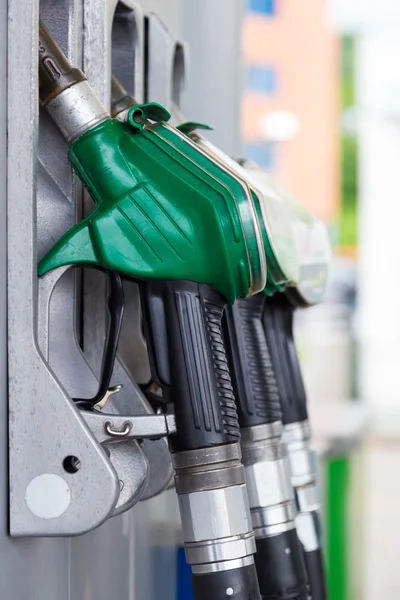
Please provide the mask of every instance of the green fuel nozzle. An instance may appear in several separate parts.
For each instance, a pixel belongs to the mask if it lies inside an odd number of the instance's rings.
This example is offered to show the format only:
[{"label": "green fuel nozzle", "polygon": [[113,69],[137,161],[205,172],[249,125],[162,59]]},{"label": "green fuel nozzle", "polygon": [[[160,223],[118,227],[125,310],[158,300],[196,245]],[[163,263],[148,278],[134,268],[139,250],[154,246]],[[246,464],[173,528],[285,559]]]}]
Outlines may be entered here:
[{"label": "green fuel nozzle", "polygon": [[[294,309],[311,306],[322,301],[326,288],[331,251],[327,227],[312,215],[278,186],[276,182],[254,163],[247,161],[242,161],[253,187],[257,191],[265,216],[266,226],[270,232],[280,232],[276,218],[278,209],[287,233],[283,236],[273,235],[269,249],[274,253],[274,260],[269,260],[269,282],[263,294],[256,296],[264,306],[261,315],[269,360],[269,372],[274,374],[282,412],[283,439],[288,451],[291,478],[298,510],[295,521],[299,537],[302,545],[311,597],[315,600],[326,600],[326,588],[322,550],[320,505],[321,495],[319,480],[318,458],[312,446],[311,431],[308,420],[307,399],[293,333]],[[290,266],[287,259],[293,252],[297,273],[296,277],[288,277]],[[289,254],[285,250],[285,242],[290,235],[292,239],[292,247]],[[286,287],[277,289],[274,284],[281,279],[286,280]]]},{"label": "green fuel nozzle", "polygon": [[181,124],[178,128],[191,138],[204,152],[226,166],[249,186],[260,224],[267,266],[267,283],[264,289],[266,296],[281,291],[288,290],[300,305],[308,306],[321,301],[325,291],[331,254],[329,238],[326,226],[286,193],[261,169],[255,164],[249,161],[236,161],[227,156],[197,131],[205,125],[191,122]]},{"label": "green fuel nozzle", "polygon": [[[46,33],[48,53],[58,67],[53,73],[51,83],[41,65],[39,73],[45,88],[51,88],[46,108],[70,143],[69,161],[96,204],[94,210],[60,239],[38,264],[39,276],[65,264],[101,268],[139,282],[146,337],[153,380],[162,389],[164,399],[174,404],[176,433],[169,438],[180,509],[187,561],[192,565],[195,600],[219,600],[231,594],[236,600],[261,600],[253,558],[255,546],[239,444],[240,435],[234,396],[222,332],[222,317],[226,303],[262,290],[266,282],[266,267],[259,222],[251,193],[247,185],[198,147],[192,140],[168,123],[170,114],[161,105],[150,103],[122,108],[123,118],[113,119],[99,102],[89,85],[80,75],[70,77],[73,82],[66,88],[57,74],[69,69],[54,41],[50,44]],[[124,95],[119,91],[119,101],[125,102]]]},{"label": "green fuel nozzle", "polygon": [[320,220],[316,218],[277,184],[266,172],[251,161],[241,161],[241,165],[246,170],[249,183],[258,195],[260,207],[264,214],[263,219],[266,228],[271,238],[270,251],[273,255],[269,261],[270,268],[269,275],[269,283],[264,291],[268,295],[277,291],[284,291],[276,282],[284,281],[286,293],[291,296],[293,303],[299,306],[306,307],[321,302],[325,294],[331,257],[331,246],[326,225]]},{"label": "green fuel nozzle", "polygon": [[[253,201],[246,186],[209,157],[202,153],[190,139],[168,123],[170,114],[160,105],[151,103],[130,107],[124,122],[111,118],[79,71],[72,69],[55,42],[51,40],[42,25],[40,47],[47,48],[39,70],[41,89],[52,91],[41,95],[47,109],[71,144],[69,152],[69,160],[96,204],[95,210],[59,240],[39,264],[39,275],[65,264],[101,266],[118,272],[127,277],[154,280],[191,280],[209,285],[220,292],[229,301],[258,291],[263,287],[266,274],[258,222]],[[69,88],[63,84],[65,71],[76,74],[68,78]],[[53,62],[49,76],[48,59]]]},{"label": "green fuel nozzle", "polygon": [[[282,411],[283,439],[288,450],[292,483],[294,488],[297,507],[296,526],[303,549],[311,597],[315,600],[326,600],[326,587],[322,549],[321,518],[320,512],[321,494],[319,479],[318,459],[312,445],[311,431],[308,419],[307,399],[293,333],[293,322],[295,309],[311,306],[322,301],[326,286],[331,252],[327,228],[322,222],[314,218],[292,198],[286,193],[256,164],[244,161],[243,165],[250,174],[255,186],[266,200],[266,207],[279,202],[287,212],[287,221],[291,227],[298,268],[298,278],[289,282],[285,289],[271,295],[267,285],[262,317],[271,370],[275,375]],[[285,263],[280,257],[279,240],[275,245],[277,266],[284,267]],[[271,270],[269,279],[274,280]]]}]

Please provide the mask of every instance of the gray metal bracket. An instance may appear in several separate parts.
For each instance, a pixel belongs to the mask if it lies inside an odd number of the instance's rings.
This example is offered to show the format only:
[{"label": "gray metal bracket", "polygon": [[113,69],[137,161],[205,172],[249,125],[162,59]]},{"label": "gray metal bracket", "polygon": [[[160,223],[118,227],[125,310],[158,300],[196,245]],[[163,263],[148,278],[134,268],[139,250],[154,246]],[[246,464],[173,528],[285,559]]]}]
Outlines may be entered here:
[{"label": "gray metal bracket", "polygon": [[171,111],[173,124],[179,124],[180,112],[185,110],[185,93],[188,57],[188,46],[180,40],[166,26],[157,14],[151,12],[148,17],[148,100],[159,102]]},{"label": "gray metal bracket", "polygon": [[[119,496],[119,482],[117,474],[108,457],[74,407],[65,388],[54,375],[39,348],[37,337],[38,289],[36,274],[36,249],[40,244],[40,232],[36,230],[36,210],[40,211],[40,198],[45,198],[44,189],[60,191],[55,197],[56,204],[62,195],[66,201],[59,204],[61,210],[53,212],[53,224],[58,227],[64,218],[69,219],[73,210],[71,203],[74,187],[71,175],[67,176],[65,167],[52,176],[51,170],[37,166],[38,137],[37,90],[37,57],[38,5],[17,0],[9,5],[8,72],[8,92],[13,101],[8,104],[8,187],[7,191],[8,269],[8,345],[9,367],[9,469],[10,491],[10,531],[12,535],[70,535],[81,533],[99,525],[111,515]],[[72,474],[65,468],[69,461],[74,461],[75,457],[81,460],[81,468]],[[66,44],[68,53],[74,58],[77,54],[72,32]],[[38,197],[34,184],[37,178],[38,184]],[[77,3],[71,3],[72,10],[77,9]],[[52,153],[57,155],[57,147],[52,147]]]},{"label": "gray metal bracket", "polygon": [[119,476],[120,494],[112,516],[119,514],[133,507],[138,501],[145,490],[146,480],[143,476],[142,464],[140,460],[136,460],[132,453],[132,443],[138,440],[142,442],[147,441],[159,440],[176,432],[174,415],[163,415],[151,414],[139,416],[103,413],[95,410],[91,412],[82,411],[81,415],[88,425],[98,442],[102,444]]},{"label": "gray metal bracket", "polygon": [[[174,415],[156,415],[137,384],[149,378],[147,351],[142,336],[138,288],[128,283],[125,291],[127,300],[122,337],[112,385],[122,385],[122,390],[107,406],[107,411],[79,411],[71,398],[92,396],[97,387],[106,326],[105,313],[105,281],[103,275],[62,268],[38,280],[35,273],[37,261],[66,230],[91,206],[68,165],[66,144],[45,112],[37,112],[37,61],[38,1],[13,0],[9,7],[8,82],[9,103],[8,110],[8,170],[7,174],[9,418],[10,533],[14,536],[64,536],[77,535],[95,528],[109,518],[130,508],[139,501],[156,495],[172,483],[172,468],[166,437],[175,431]],[[109,104],[111,68],[138,100],[144,100],[144,13],[135,0],[59,0],[40,0],[41,17],[69,57],[78,66],[81,58],[89,80],[105,104]],[[161,75],[152,68],[148,74],[150,84]],[[172,89],[168,87],[165,98],[167,106],[172,104]]]},{"label": "gray metal bracket", "polygon": [[175,421],[175,417],[171,414],[165,415],[159,414],[138,416],[114,414],[108,414],[96,411],[81,412],[84,419],[97,439],[101,443],[115,441],[132,439],[141,440],[145,439],[150,440],[160,439],[176,432]]}]

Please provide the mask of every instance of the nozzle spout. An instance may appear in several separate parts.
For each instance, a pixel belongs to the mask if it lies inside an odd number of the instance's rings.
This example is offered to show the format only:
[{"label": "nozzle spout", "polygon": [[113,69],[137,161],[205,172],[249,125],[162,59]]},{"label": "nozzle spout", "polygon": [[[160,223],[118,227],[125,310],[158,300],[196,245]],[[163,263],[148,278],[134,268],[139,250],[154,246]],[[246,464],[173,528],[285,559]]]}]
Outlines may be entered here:
[{"label": "nozzle spout", "polygon": [[74,68],[54,39],[47,30],[40,20],[39,29],[39,75],[40,87],[39,92],[41,101],[45,106],[56,96],[69,87],[81,81],[85,81],[86,77],[81,70]]},{"label": "nozzle spout", "polygon": [[39,27],[39,99],[46,108],[68,142],[71,143],[88,130],[110,118],[109,113],[97,97],[87,81],[83,72],[72,65],[41,21]]},{"label": "nozzle spout", "polygon": [[135,98],[129,95],[127,91],[116,77],[112,74],[111,87],[111,113],[113,117],[115,117],[127,109],[138,104]]}]

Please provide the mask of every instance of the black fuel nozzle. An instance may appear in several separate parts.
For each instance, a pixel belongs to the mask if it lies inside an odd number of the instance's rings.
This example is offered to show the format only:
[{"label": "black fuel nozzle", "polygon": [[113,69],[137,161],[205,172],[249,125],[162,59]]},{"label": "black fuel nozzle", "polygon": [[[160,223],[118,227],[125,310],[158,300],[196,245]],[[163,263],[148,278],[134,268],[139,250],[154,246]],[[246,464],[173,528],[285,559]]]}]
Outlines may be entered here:
[{"label": "black fuel nozzle", "polygon": [[178,432],[169,439],[175,473],[175,485],[179,502],[186,558],[192,568],[194,597],[198,600],[224,600],[231,596],[240,600],[260,600],[253,555],[256,549],[248,504],[244,469],[241,461],[240,436],[236,407],[222,333],[222,319],[226,300],[209,286],[188,281],[154,282],[145,282],[141,289],[145,329],[153,378],[162,389],[164,401],[173,401]]},{"label": "black fuel nozzle", "polygon": [[307,578],[302,548],[297,535],[295,524],[296,509],[286,447],[282,440],[282,419],[279,393],[266,339],[262,320],[266,298],[263,293],[250,298],[239,300],[231,307],[227,308],[225,322],[225,332],[241,431],[241,448],[257,550],[255,560],[260,589],[263,600],[308,600]]},{"label": "black fuel nozzle", "polygon": [[295,307],[292,294],[277,293],[266,299],[263,317],[264,329],[281,399],[283,426],[283,438],[288,449],[292,481],[298,510],[296,521],[297,530],[303,547],[312,600],[326,600],[327,596],[322,552],[320,506],[320,492],[317,455],[311,445],[311,432],[308,420],[307,401],[305,389],[293,334],[293,320]]}]

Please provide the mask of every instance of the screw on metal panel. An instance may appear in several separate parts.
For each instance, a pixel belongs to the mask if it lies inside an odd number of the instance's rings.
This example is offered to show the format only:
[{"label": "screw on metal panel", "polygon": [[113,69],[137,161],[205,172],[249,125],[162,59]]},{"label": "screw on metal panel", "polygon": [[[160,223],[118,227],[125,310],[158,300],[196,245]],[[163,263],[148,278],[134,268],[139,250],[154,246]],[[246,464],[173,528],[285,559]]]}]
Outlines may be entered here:
[{"label": "screw on metal panel", "polygon": [[73,455],[67,455],[63,461],[63,467],[65,471],[71,474],[77,473],[80,468],[81,464],[81,462],[78,457],[77,457]]}]

